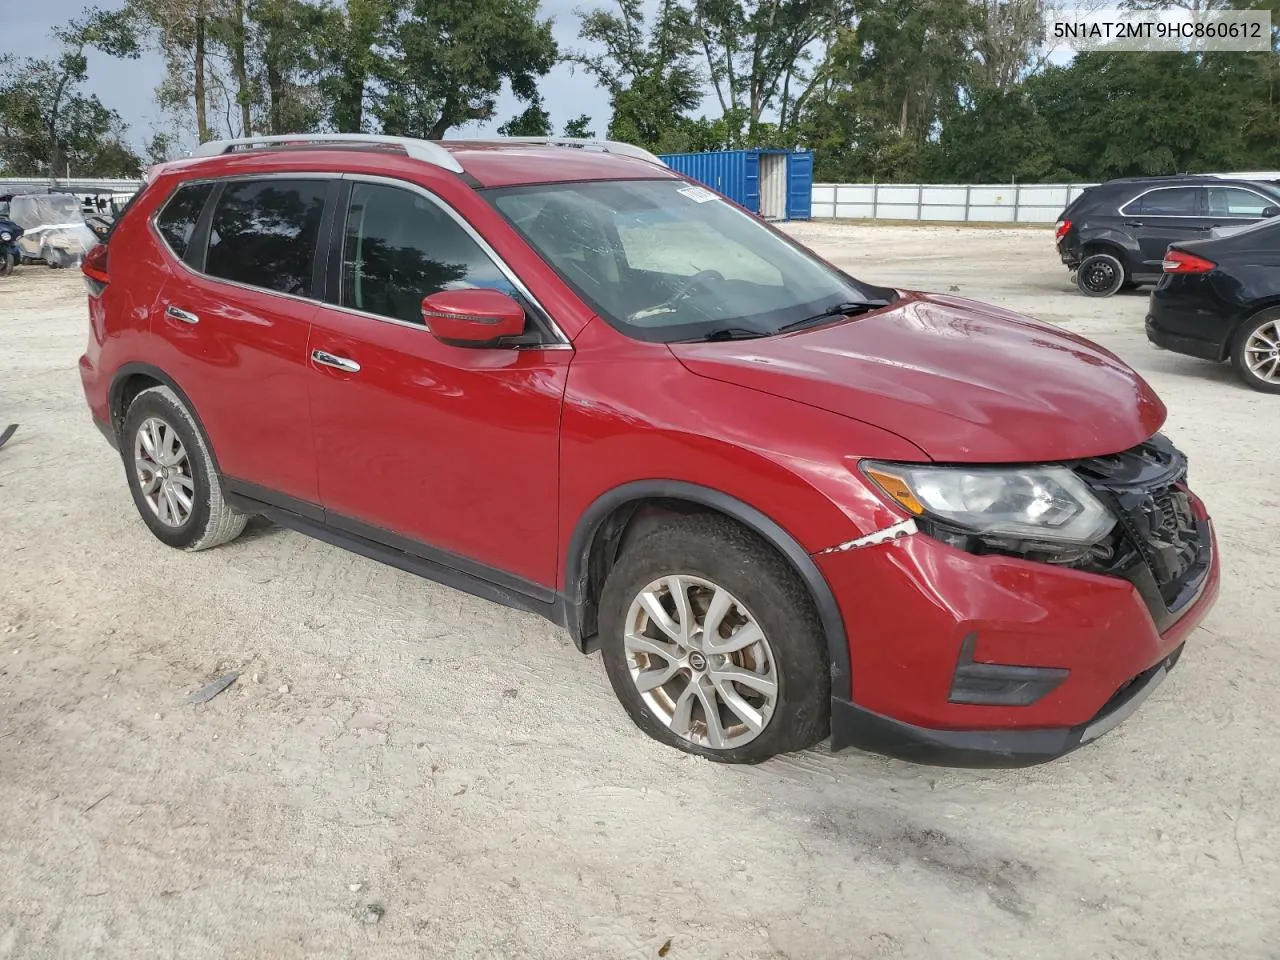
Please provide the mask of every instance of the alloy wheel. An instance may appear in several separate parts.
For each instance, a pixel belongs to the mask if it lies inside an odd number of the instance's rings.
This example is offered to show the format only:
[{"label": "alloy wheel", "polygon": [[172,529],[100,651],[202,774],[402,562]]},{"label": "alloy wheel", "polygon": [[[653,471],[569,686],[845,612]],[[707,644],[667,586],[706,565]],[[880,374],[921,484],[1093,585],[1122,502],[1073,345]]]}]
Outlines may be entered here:
[{"label": "alloy wheel", "polygon": [[187,452],[177,432],[169,423],[157,417],[152,417],[143,421],[136,432],[134,446],[134,459],[137,478],[143,499],[161,522],[167,526],[177,528],[186,523],[194,506],[195,485]]},{"label": "alloy wheel", "polygon": [[1249,336],[1244,348],[1244,359],[1251,373],[1268,384],[1280,384],[1280,320],[1273,320],[1260,326]]},{"label": "alloy wheel", "polygon": [[778,699],[778,674],[769,642],[759,624],[743,604],[727,590],[705,579],[686,575],[673,575],[654,581],[639,592],[629,608],[623,637],[628,670],[638,692],[653,715],[675,734],[699,746],[720,750],[735,749],[753,740],[763,732],[772,717]]}]

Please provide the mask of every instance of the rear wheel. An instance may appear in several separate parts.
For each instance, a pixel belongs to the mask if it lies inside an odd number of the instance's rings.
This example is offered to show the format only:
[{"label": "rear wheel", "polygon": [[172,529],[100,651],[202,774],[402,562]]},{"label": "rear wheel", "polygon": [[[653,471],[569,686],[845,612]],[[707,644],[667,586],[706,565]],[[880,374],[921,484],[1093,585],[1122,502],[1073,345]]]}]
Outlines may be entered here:
[{"label": "rear wheel", "polygon": [[825,639],[809,594],[789,566],[760,539],[723,517],[697,516],[678,519],[649,533],[626,549],[608,576],[601,599],[600,620],[603,659],[614,691],[635,724],[658,741],[716,761],[752,763],[810,746],[828,733],[830,684]]},{"label": "rear wheel", "polygon": [[1280,310],[1273,309],[1263,311],[1244,322],[1235,337],[1232,350],[1232,361],[1239,375],[1250,387],[1261,392],[1280,393]]},{"label": "rear wheel", "polygon": [[243,531],[248,518],[227,504],[213,459],[194,419],[177,395],[168,387],[159,386],[139,392],[130,405],[125,420],[120,446],[133,499],[143,520],[158,539],[172,547],[194,551],[207,549],[231,541]]},{"label": "rear wheel", "polygon": [[1076,282],[1080,292],[1089,297],[1109,297],[1116,293],[1125,282],[1124,264],[1112,253],[1092,253],[1084,258],[1077,269]]}]

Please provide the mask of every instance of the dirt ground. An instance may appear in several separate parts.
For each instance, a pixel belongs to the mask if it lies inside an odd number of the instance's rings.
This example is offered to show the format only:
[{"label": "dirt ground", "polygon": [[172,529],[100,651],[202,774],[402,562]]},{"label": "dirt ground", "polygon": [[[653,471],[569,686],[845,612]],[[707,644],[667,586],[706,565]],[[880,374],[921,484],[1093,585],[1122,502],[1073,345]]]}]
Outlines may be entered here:
[{"label": "dirt ground", "polygon": [[[229,546],[194,556],[163,548],[136,517],[117,458],[91,426],[75,367],[88,333],[79,277],[34,266],[0,282],[0,424],[21,424],[0,455],[0,957],[7,958],[589,958],[1053,958],[1274,958],[1280,956],[1280,835],[1276,815],[1280,595],[1276,591],[1280,399],[1244,389],[1228,369],[1154,350],[1142,336],[1145,294],[1090,301],[1075,293],[1045,230],[804,224],[794,235],[870,281],[961,293],[1066,325],[1115,350],[1149,379],[1171,408],[1168,432],[1191,456],[1193,482],[1216,516],[1225,567],[1221,600],[1175,671],[1134,717],[1094,745],[1049,765],[1018,771],[949,771],[823,748],[748,769],[709,764],[646,740],[617,706],[598,659],[581,657],[556,627],[265,524]],[[228,670],[244,671],[236,684],[202,707],[185,705],[186,695]]]}]

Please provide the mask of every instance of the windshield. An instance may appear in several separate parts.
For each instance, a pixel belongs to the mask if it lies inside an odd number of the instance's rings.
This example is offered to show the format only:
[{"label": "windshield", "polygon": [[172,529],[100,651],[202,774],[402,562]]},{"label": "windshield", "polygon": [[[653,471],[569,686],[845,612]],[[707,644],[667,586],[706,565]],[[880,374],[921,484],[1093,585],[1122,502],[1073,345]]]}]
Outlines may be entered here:
[{"label": "windshield", "polygon": [[668,179],[547,184],[484,191],[488,199],[540,254],[607,322],[636,339],[666,342],[695,339],[726,332],[750,336],[772,335],[783,327],[854,304],[893,295],[888,291],[856,284],[709,191],[683,181]]},{"label": "windshield", "polygon": [[63,194],[18,195],[11,200],[11,218],[25,228],[29,229],[44,225],[67,225],[82,224],[84,220],[80,201],[72,196]]}]

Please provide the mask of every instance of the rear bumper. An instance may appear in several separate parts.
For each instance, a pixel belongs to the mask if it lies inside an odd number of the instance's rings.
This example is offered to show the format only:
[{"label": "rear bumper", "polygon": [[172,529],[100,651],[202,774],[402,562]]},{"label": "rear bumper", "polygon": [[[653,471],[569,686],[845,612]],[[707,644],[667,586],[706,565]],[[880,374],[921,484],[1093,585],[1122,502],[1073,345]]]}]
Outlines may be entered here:
[{"label": "rear bumper", "polygon": [[1158,327],[1152,316],[1148,315],[1145,322],[1146,337],[1152,344],[1172,352],[1219,362],[1227,357],[1227,345],[1221,341],[1207,340],[1189,336],[1171,333]]}]

